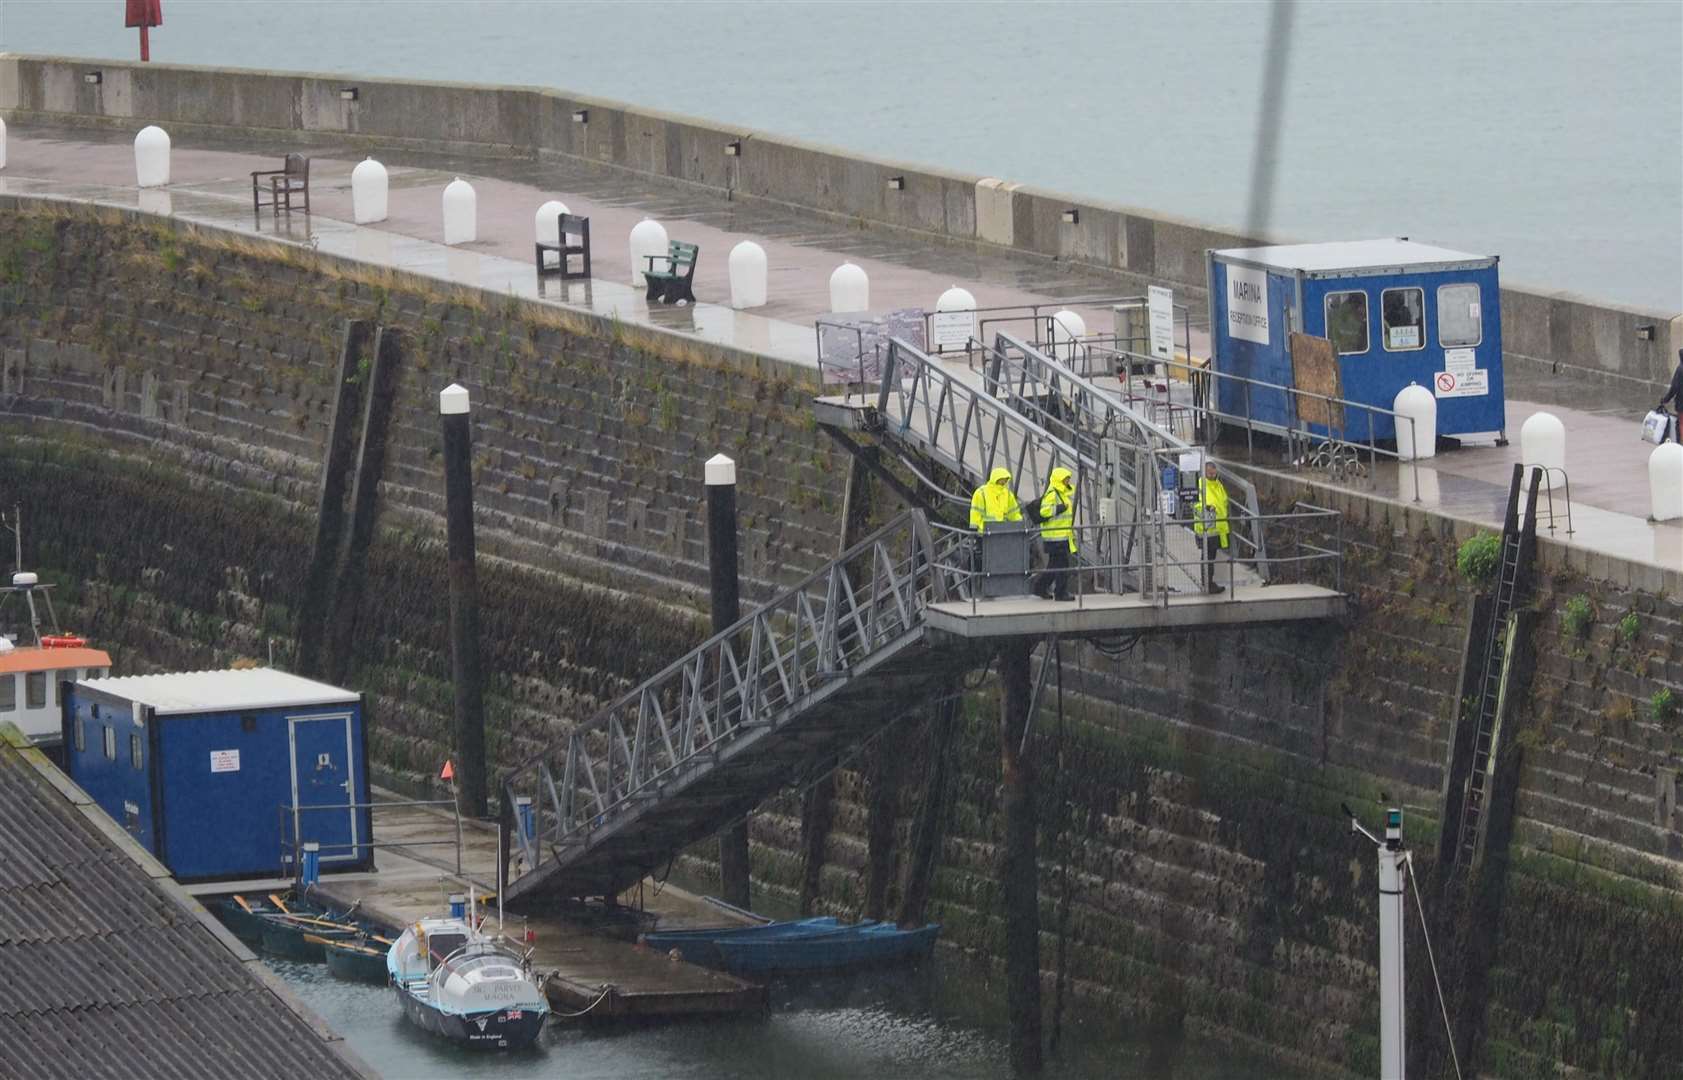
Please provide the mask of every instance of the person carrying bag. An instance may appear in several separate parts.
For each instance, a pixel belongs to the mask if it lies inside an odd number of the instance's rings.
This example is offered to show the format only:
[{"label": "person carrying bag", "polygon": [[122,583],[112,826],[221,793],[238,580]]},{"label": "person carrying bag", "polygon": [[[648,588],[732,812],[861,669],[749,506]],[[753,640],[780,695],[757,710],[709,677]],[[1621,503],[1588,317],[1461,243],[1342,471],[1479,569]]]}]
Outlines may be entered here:
[{"label": "person carrying bag", "polygon": [[[1677,422],[1677,414],[1667,413],[1666,406],[1671,403],[1675,409],[1683,410],[1683,349],[1678,350],[1678,363],[1671,378],[1667,392],[1654,411],[1650,413],[1644,422],[1644,439],[1657,444],[1662,444],[1668,440],[1678,441]],[[1659,423],[1659,435],[1656,439],[1650,435],[1656,413],[1663,419]]]}]

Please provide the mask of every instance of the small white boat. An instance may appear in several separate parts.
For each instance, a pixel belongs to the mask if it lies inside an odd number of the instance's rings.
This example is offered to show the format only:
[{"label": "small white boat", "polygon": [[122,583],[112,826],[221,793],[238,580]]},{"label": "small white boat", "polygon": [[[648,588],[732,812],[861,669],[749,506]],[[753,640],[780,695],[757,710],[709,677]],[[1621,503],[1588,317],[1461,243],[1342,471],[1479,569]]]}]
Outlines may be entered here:
[{"label": "small white boat", "polygon": [[529,1046],[537,1037],[550,1010],[542,988],[530,969],[528,955],[504,940],[483,935],[464,917],[424,918],[406,929],[387,953],[387,971],[407,1017],[421,1027],[472,1048],[515,1049]]},{"label": "small white boat", "polygon": [[[92,648],[84,637],[59,630],[51,599],[52,585],[39,583],[37,574],[20,570],[11,575],[9,586],[0,586],[0,721],[13,723],[36,745],[56,754],[63,742],[63,726],[59,683],[108,675],[112,661],[105,651]],[[0,519],[6,531],[19,532],[22,522]],[[16,546],[21,561],[21,537]]]}]

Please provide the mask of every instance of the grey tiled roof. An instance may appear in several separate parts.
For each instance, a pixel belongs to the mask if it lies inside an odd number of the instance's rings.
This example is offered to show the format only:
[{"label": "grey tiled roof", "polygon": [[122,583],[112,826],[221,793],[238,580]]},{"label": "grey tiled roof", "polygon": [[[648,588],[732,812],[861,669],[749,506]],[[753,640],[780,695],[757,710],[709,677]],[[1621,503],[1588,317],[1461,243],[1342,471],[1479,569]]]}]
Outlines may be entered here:
[{"label": "grey tiled roof", "polygon": [[220,938],[204,925],[184,894],[150,877],[143,854],[105,833],[0,730],[0,1076],[77,1080],[170,1078],[311,1080],[364,1075],[328,1038],[297,1014]]}]

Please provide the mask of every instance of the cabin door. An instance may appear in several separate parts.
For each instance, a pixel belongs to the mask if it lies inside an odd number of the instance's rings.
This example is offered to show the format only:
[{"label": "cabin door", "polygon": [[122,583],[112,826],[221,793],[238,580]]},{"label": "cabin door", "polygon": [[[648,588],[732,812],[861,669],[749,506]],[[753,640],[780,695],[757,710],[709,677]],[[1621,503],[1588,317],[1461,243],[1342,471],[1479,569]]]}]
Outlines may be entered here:
[{"label": "cabin door", "polygon": [[354,860],[357,855],[357,811],[350,805],[354,800],[354,786],[351,781],[352,751],[350,713],[289,717],[292,766],[292,791],[297,835],[301,841],[316,841],[321,844],[320,859],[322,863]]}]

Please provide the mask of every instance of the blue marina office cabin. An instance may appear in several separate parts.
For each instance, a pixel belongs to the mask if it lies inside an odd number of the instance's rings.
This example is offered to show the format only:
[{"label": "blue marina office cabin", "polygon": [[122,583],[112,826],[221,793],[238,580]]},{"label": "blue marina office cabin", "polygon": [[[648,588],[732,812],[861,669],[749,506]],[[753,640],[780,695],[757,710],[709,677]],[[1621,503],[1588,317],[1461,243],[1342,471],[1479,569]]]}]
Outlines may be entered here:
[{"label": "blue marina office cabin", "polygon": [[[1472,255],[1399,238],[1209,251],[1207,257],[1217,410],[1276,433],[1301,426],[1284,387],[1296,387],[1288,337],[1292,330],[1330,339],[1337,353],[1344,400],[1390,410],[1398,392],[1414,382],[1431,390],[1437,398],[1439,435],[1504,437],[1505,411],[1497,257]],[[1393,417],[1346,407],[1342,437],[1354,442],[1376,441],[1396,438]]]},{"label": "blue marina office cabin", "polygon": [[322,870],[372,867],[370,799],[363,700],[358,694],[280,671],[260,668],[131,676],[66,683],[61,712],[67,772],[109,815],[183,882],[293,875],[294,836],[319,842]]}]

